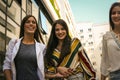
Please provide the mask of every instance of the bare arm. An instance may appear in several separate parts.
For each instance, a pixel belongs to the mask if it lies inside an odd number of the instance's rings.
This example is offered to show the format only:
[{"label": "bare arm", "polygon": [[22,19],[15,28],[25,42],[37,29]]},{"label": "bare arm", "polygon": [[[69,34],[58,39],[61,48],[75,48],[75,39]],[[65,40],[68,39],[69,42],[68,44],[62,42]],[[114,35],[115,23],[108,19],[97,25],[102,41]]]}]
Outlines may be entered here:
[{"label": "bare arm", "polygon": [[51,78],[64,78],[62,77],[64,76],[59,73],[52,74],[46,73],[45,72],[45,77],[50,79]]},{"label": "bare arm", "polygon": [[12,80],[12,74],[10,69],[6,69],[5,71],[4,69],[4,72],[6,80]]}]

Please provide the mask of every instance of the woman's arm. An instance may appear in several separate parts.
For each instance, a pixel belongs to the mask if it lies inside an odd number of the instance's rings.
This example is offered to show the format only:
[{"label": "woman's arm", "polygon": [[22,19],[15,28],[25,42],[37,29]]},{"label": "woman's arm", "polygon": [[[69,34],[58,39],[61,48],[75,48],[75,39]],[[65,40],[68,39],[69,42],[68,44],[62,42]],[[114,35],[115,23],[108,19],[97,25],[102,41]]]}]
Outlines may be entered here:
[{"label": "woman's arm", "polygon": [[84,48],[81,47],[78,53],[80,58],[80,62],[82,66],[82,67],[87,74],[87,75],[91,76],[91,79],[94,80],[95,80],[96,74],[95,70],[94,70],[93,66],[90,61],[89,58],[86,53],[84,49]]},{"label": "woman's arm", "polygon": [[4,69],[4,72],[6,80],[12,80],[12,74],[10,69],[6,69],[5,71]]},{"label": "woman's arm", "polygon": [[16,42],[16,39],[12,39],[12,41],[11,39],[8,45],[8,47],[6,53],[4,62],[3,67],[3,71],[5,75],[6,79],[7,80],[12,80],[12,76],[11,67],[11,62],[13,49]]},{"label": "woman's arm", "polygon": [[45,73],[45,77],[50,79],[51,78],[63,78],[67,77],[72,74],[72,70],[70,68],[62,67],[57,67],[56,70],[56,72],[54,73],[47,71]]},{"label": "woman's arm", "polygon": [[48,79],[53,78],[64,78],[62,77],[64,76],[59,73],[52,74],[48,73],[45,73],[45,78],[50,78]]},{"label": "woman's arm", "polygon": [[61,74],[65,76],[63,77],[67,77],[73,73],[73,69],[64,67],[59,66],[58,68],[57,66],[57,72],[58,72]]}]

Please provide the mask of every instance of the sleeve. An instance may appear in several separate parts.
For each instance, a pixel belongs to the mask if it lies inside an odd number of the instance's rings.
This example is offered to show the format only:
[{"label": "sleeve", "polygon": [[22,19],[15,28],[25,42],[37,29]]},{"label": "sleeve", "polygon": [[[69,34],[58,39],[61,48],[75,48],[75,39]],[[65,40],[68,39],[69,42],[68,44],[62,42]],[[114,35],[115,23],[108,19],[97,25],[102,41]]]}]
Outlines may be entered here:
[{"label": "sleeve", "polygon": [[15,44],[16,40],[12,40],[14,39],[10,40],[6,51],[4,63],[3,61],[3,71],[6,69],[11,69],[11,64],[12,54],[13,48]]},{"label": "sleeve", "polygon": [[56,73],[56,68],[51,66],[50,66],[46,68],[46,72],[51,73]]},{"label": "sleeve", "polygon": [[108,62],[108,58],[107,45],[107,41],[103,35],[102,46],[102,51],[101,64],[100,68],[101,72],[102,75],[107,76],[109,72],[108,71],[109,63]]},{"label": "sleeve", "polygon": [[44,57],[44,61],[45,69],[45,73],[53,74],[57,72],[55,71],[57,71],[55,66],[49,65],[48,64],[48,63],[45,56]]},{"label": "sleeve", "polygon": [[94,69],[85,51],[83,47],[81,46],[78,53],[80,58],[80,62],[84,71],[84,79],[86,77],[87,80],[89,79],[90,80],[95,80],[96,74]]}]

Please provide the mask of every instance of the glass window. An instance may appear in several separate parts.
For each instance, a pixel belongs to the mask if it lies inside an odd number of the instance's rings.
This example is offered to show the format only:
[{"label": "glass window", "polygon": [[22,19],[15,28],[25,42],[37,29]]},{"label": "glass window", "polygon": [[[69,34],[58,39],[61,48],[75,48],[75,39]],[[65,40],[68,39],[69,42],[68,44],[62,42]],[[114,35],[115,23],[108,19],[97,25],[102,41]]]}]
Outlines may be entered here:
[{"label": "glass window", "polygon": [[26,0],[22,0],[22,8],[25,12],[26,10]]},{"label": "glass window", "polygon": [[46,37],[44,39],[46,42],[46,44],[50,35],[51,29],[52,27],[50,23],[46,17],[42,12],[41,10],[40,13],[39,25],[41,29],[43,34],[47,34],[43,37]]},{"label": "glass window", "polygon": [[92,34],[91,35],[90,33],[89,38],[92,38]]},{"label": "glass window", "polygon": [[0,19],[0,24],[5,26],[5,15],[1,10],[0,12],[0,16],[1,14]]},{"label": "glass window", "polygon": [[83,37],[85,36],[81,36],[81,39],[85,38]]},{"label": "glass window", "polygon": [[91,28],[89,28],[88,31],[91,32]]},{"label": "glass window", "polygon": [[20,22],[21,18],[20,20],[21,16],[20,13],[21,15],[21,10],[19,5],[14,1],[13,2],[10,8],[8,8],[8,12],[7,12],[9,17],[13,19],[16,23],[20,25],[20,24],[21,20]]},{"label": "glass window", "polygon": [[44,31],[46,32],[44,33],[48,33],[47,26],[47,19],[41,11],[40,12],[41,22],[41,26],[43,30]]},{"label": "glass window", "polygon": [[27,14],[32,14],[32,2],[29,0],[27,0]]},{"label": "glass window", "polygon": [[0,8],[5,14],[6,10],[6,4],[2,1],[0,1]]},{"label": "glass window", "polygon": [[26,15],[26,14],[22,9],[22,20]]},{"label": "glass window", "polygon": [[13,20],[8,17],[7,20],[7,32],[8,30],[7,34],[8,34],[10,38],[18,37],[19,35],[18,30],[16,30],[20,28],[16,28],[20,26],[16,24]]},{"label": "glass window", "polygon": [[81,34],[83,31],[84,30],[80,30]]},{"label": "glass window", "polygon": [[3,2],[7,4],[8,7],[10,7],[13,1],[14,0],[3,0]]}]

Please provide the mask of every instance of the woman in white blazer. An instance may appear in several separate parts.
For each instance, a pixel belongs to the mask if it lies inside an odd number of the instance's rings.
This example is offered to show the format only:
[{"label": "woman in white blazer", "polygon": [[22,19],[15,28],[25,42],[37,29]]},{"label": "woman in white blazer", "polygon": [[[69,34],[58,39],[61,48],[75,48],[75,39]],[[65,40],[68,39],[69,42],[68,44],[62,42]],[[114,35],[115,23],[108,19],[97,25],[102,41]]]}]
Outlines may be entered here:
[{"label": "woman in white blazer", "polygon": [[[39,30],[36,19],[35,17],[31,15],[28,15],[24,17],[21,23],[20,32],[20,39],[11,39],[8,45],[8,47],[6,52],[5,61],[4,59],[3,69],[6,79],[7,80],[44,80],[44,63],[43,56],[45,48],[45,45],[43,43],[44,43],[40,33]],[[41,40],[42,42],[41,44],[40,42]]]}]

